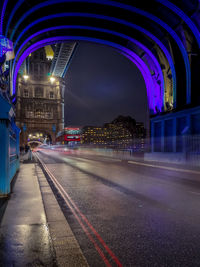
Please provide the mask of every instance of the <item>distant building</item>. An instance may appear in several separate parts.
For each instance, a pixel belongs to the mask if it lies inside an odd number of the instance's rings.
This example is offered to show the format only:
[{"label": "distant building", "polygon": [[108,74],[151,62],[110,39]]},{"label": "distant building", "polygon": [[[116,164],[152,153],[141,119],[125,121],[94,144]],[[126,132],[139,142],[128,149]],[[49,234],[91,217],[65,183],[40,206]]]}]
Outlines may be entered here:
[{"label": "distant building", "polygon": [[47,76],[49,75],[51,64],[51,60],[47,58],[44,47],[31,54],[31,55],[28,59],[28,63],[25,69],[29,68],[28,75],[24,72],[19,72],[18,79],[17,103],[16,110],[16,124],[21,130],[20,144],[24,145],[31,140],[36,141],[44,141],[45,139],[49,142],[55,142],[56,132],[60,131],[64,126],[64,92],[65,86],[64,79],[57,77],[56,78]]},{"label": "distant building", "polygon": [[[142,123],[138,123],[134,122],[134,127],[129,122],[129,128],[127,122],[124,118],[124,122],[120,120],[121,121],[115,120],[110,123],[106,123],[105,125],[101,127],[91,126],[87,126],[83,127],[81,138],[81,143],[87,145],[92,145],[105,147],[118,148],[128,148],[136,150],[140,150],[144,149],[144,145],[145,133],[144,124]],[[125,118],[127,117],[122,117]]]}]

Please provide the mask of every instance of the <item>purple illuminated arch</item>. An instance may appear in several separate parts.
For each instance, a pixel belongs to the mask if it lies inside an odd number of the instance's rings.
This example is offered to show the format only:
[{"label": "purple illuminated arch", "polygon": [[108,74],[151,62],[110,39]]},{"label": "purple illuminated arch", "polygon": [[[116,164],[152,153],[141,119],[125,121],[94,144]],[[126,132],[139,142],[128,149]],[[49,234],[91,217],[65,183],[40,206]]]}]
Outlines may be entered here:
[{"label": "purple illuminated arch", "polygon": [[72,36],[74,37],[66,36],[56,36],[58,37],[47,38],[49,39],[44,39],[32,45],[24,51],[16,65],[16,67],[13,74],[13,93],[15,93],[16,84],[17,76],[19,69],[22,63],[29,54],[42,47],[49,44],[66,41],[88,41],[101,44],[107,45],[114,48],[120,52],[122,54],[131,60],[138,68],[141,72],[143,76],[146,85],[149,108],[151,112],[155,113],[157,110],[162,111],[163,103],[163,99],[161,95],[160,90],[155,91],[154,83],[153,82],[150,71],[149,70],[145,63],[143,62],[139,56],[138,56],[132,51],[122,46],[109,41],[100,39],[84,37],[82,36]]},{"label": "purple illuminated arch", "polygon": [[[111,34],[124,38],[133,43],[134,43],[144,51],[148,55],[147,60],[148,64],[152,71],[156,72],[155,73],[154,77],[157,77],[159,74],[159,78],[161,82],[161,96],[163,99],[163,103],[164,101],[164,79],[162,71],[159,63],[151,51],[150,51],[143,45],[136,40],[126,35],[113,31],[105,29],[95,27],[81,26],[72,26],[74,25],[67,26],[62,26],[53,27],[45,29],[44,29],[32,35],[24,41],[25,42],[21,45],[16,54],[16,57],[13,63],[13,67],[15,64],[15,62],[20,52],[23,48],[30,40],[39,35],[43,33],[53,31],[51,30],[68,29],[83,29],[97,31],[105,32]],[[156,80],[154,82],[154,87],[158,89],[156,90],[159,91],[160,89],[160,84],[159,86]]]},{"label": "purple illuminated arch", "polygon": [[[168,8],[172,11],[178,16],[188,25],[190,29],[193,33],[195,38],[196,38],[199,48],[200,46],[200,36],[199,31],[195,24],[190,18],[190,17],[186,15],[183,11],[174,4],[167,0],[154,0],[157,2],[163,5]],[[13,17],[18,8],[19,8],[24,1],[25,0],[18,0],[9,17],[6,28],[6,31],[5,35],[7,36],[8,30]],[[2,12],[3,16],[4,16],[6,5],[8,0],[4,0],[5,3],[6,1],[5,7]],[[113,0],[112,2],[114,2]]]},{"label": "purple illuminated arch", "polygon": [[139,14],[153,21],[158,24],[163,28],[170,34],[177,44],[178,45],[182,55],[184,61],[186,73],[186,101],[188,105],[191,101],[191,72],[189,60],[187,52],[180,38],[177,34],[169,25],[159,18],[152,14],[148,12],[132,6],[122,3],[109,0],[49,0],[38,4],[27,11],[18,21],[11,35],[11,39],[12,39],[17,29],[22,22],[27,17],[32,13],[43,7],[60,3],[73,2],[78,2],[93,3],[102,5],[106,5],[115,7],[130,11],[131,12]]},{"label": "purple illuminated arch", "polygon": [[[152,39],[160,47],[168,61],[172,72],[173,92],[173,106],[176,107],[176,74],[174,64],[172,58],[170,54],[166,48],[159,39],[149,32],[141,27],[132,23],[117,18],[101,15],[96,14],[86,13],[68,12],[70,13],[63,13],[53,14],[39,19],[26,26],[22,32],[19,35],[16,41],[17,44],[25,32],[27,32],[30,28],[39,23],[43,21],[55,18],[62,17],[78,16],[83,17],[96,18],[106,20],[113,21],[117,23],[122,24],[135,29],[143,33]],[[18,51],[22,48],[20,47],[18,50]],[[18,52],[17,52],[16,57],[18,53]]]},{"label": "purple illuminated arch", "polygon": [[193,33],[195,38],[196,38],[199,48],[200,48],[200,33],[194,22],[179,8],[175,5],[169,1],[167,0],[154,0],[160,3],[171,10],[178,16],[188,25],[190,29]]}]

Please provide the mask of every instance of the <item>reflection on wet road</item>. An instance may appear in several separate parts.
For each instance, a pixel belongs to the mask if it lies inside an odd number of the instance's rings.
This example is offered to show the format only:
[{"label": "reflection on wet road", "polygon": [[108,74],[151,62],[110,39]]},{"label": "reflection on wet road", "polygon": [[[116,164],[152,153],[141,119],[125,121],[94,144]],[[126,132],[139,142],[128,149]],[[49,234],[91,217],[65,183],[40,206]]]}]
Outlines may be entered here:
[{"label": "reflection on wet road", "polygon": [[[105,243],[124,266],[200,266],[200,213],[199,209],[200,203],[200,184],[198,171],[195,173],[176,170],[170,168],[159,168],[142,164],[135,164],[130,162],[94,155],[76,154],[68,152],[59,152],[47,150],[43,150],[37,153],[45,164],[49,171],[56,179],[79,210],[97,232]],[[63,204],[63,210],[72,229],[87,259],[90,266],[106,266],[102,260],[94,245],[85,233],[71,210]],[[107,258],[111,257],[96,237],[94,237]],[[92,237],[95,234],[91,232]]]}]

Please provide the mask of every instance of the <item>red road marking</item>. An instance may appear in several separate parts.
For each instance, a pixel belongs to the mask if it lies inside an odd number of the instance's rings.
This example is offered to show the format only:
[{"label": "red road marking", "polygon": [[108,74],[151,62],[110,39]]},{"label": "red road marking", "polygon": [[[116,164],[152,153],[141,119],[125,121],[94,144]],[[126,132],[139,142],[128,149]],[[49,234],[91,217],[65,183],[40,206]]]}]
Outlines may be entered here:
[{"label": "red road marking", "polygon": [[[82,228],[90,240],[94,245],[99,254],[107,266],[112,266],[109,262],[108,260],[101,249],[95,241],[82,222],[75,212],[75,210],[78,212],[81,217],[97,238],[111,257],[119,267],[122,267],[122,265],[119,260],[107,245],[88,220],[82,213],[76,205],[68,194],[63,188],[52,173],[50,171],[47,167],[45,163],[42,162],[38,155],[37,156],[41,162],[41,163],[46,171],[57,186],[57,188],[66,202],[72,212]],[[71,204],[69,202],[70,200]]]}]

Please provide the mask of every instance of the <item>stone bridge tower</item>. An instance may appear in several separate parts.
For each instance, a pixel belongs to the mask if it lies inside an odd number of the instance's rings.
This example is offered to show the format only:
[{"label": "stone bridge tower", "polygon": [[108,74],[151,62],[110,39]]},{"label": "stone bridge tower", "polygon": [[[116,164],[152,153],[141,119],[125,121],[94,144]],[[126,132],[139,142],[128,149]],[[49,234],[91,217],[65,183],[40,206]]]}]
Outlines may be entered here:
[{"label": "stone bridge tower", "polygon": [[65,82],[63,78],[54,76],[50,72],[52,64],[53,58],[47,58],[46,48],[41,48],[30,55],[23,65],[18,76],[17,106],[16,107],[16,124],[21,130],[21,139],[20,141],[21,145],[25,145],[32,137],[40,139],[46,136],[51,139],[53,144],[55,142],[56,132],[60,131],[64,126],[64,98]]}]

